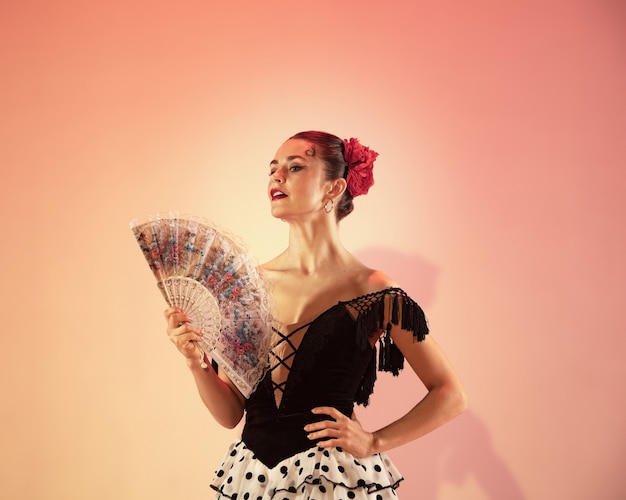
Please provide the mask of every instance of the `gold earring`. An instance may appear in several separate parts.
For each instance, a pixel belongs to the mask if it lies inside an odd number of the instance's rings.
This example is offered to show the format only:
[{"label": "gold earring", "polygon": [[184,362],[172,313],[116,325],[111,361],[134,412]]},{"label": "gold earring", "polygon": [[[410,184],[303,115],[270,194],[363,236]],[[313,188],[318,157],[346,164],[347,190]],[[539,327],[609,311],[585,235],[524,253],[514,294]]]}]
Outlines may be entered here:
[{"label": "gold earring", "polygon": [[[330,213],[333,211],[334,205],[334,201],[331,199],[330,199],[326,201],[323,206],[326,213]],[[328,205],[329,201],[331,204],[329,209]]]}]

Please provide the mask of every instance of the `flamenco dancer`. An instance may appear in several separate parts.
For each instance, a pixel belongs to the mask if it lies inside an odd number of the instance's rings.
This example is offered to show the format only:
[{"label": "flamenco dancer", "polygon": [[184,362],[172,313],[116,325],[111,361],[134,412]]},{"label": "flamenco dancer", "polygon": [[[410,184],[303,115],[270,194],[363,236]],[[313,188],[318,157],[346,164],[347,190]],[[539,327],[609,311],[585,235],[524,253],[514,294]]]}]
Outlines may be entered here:
[{"label": "flamenco dancer", "polygon": [[[200,331],[188,323],[192,320],[179,308],[166,309],[167,335],[186,359],[204,404],[219,424],[232,429],[246,416],[241,438],[231,445],[211,485],[218,499],[283,500],[359,499],[382,500],[397,498],[396,490],[403,477],[384,452],[423,436],[464,411],[466,402],[462,386],[446,357],[430,334],[422,309],[391,278],[364,265],[343,246],[338,235],[339,221],[353,211],[353,197],[366,194],[373,183],[372,168],[378,154],[353,139],[345,140],[324,132],[311,131],[295,134],[280,147],[270,164],[268,192],[272,215],[289,223],[289,242],[285,251],[260,267],[271,288],[275,341],[270,356],[270,366],[254,392],[246,400],[226,375],[207,364],[197,343],[201,338]],[[375,431],[364,430],[354,414],[355,404],[366,405],[373,391],[377,369],[397,374],[406,360],[428,391],[407,414]]]}]

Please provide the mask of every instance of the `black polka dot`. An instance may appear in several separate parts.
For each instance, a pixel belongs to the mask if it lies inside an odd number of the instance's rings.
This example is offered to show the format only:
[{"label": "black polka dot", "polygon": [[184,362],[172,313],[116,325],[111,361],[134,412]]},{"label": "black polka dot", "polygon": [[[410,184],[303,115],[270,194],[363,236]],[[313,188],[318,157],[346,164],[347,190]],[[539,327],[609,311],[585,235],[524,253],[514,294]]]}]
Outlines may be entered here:
[{"label": "black polka dot", "polygon": [[345,473],[345,468],[343,466],[339,465],[338,467],[338,471],[342,473]]},{"label": "black polka dot", "polygon": [[349,499],[352,499],[356,498],[356,494],[354,492],[350,491],[349,490],[347,494]]},{"label": "black polka dot", "polygon": [[376,496],[376,500],[383,500],[382,494],[381,496],[380,494]]},{"label": "black polka dot", "polygon": [[320,485],[319,488],[322,493],[325,493],[326,491],[326,489],[324,485]]},{"label": "black polka dot", "polygon": [[329,471],[329,467],[325,465],[324,465],[321,467],[322,471],[327,472]]},{"label": "black polka dot", "polygon": [[237,450],[235,449],[233,449],[230,454],[230,456],[234,457],[235,456],[237,455]]},{"label": "black polka dot", "polygon": [[217,473],[217,477],[222,477],[224,474],[225,473],[224,470],[219,470]]},{"label": "black polka dot", "polygon": [[265,476],[262,474],[257,477],[259,478],[257,478],[260,483],[264,483],[266,480]]},{"label": "black polka dot", "polygon": [[374,466],[374,470],[377,472],[381,472],[382,468],[381,469],[380,464],[379,466],[378,464]]}]

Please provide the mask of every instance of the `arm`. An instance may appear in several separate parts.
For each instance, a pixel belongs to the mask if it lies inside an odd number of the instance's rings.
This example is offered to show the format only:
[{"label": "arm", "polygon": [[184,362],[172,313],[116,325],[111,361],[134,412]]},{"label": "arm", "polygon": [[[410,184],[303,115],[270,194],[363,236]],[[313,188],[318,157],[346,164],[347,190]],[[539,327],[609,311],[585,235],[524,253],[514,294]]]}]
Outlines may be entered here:
[{"label": "arm", "polygon": [[371,453],[389,450],[425,435],[450,420],[464,411],[467,403],[461,384],[445,355],[432,337],[428,336],[421,342],[414,342],[411,336],[395,327],[392,331],[392,338],[403,354],[406,360],[428,390],[427,395],[406,414],[394,422],[372,433]]},{"label": "arm", "polygon": [[180,308],[170,307],[164,313],[168,324],[167,331],[168,336],[178,349],[186,358],[188,367],[192,374],[202,401],[218,423],[227,428],[234,428],[242,418],[244,411],[245,401],[243,396],[223,373],[216,373],[210,366],[207,370],[201,367],[201,360],[202,352],[197,343],[202,337],[200,331],[189,324],[190,319]]},{"label": "arm", "polygon": [[338,446],[358,457],[367,456],[403,445],[430,432],[461,413],[466,408],[466,399],[461,384],[445,355],[433,339],[428,336],[423,342],[415,342],[410,334],[395,326],[391,333],[393,339],[409,364],[428,390],[428,394],[401,418],[374,432],[365,432],[355,418],[349,418],[332,408],[325,407],[313,409],[314,413],[329,414],[333,419],[306,426],[310,439],[329,438],[317,444],[323,447],[331,447]]}]

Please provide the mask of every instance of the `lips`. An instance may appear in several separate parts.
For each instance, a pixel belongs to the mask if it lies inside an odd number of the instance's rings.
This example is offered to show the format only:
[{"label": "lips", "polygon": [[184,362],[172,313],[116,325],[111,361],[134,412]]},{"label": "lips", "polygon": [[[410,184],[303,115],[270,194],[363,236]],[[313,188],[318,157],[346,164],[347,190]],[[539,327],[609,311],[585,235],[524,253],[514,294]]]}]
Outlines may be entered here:
[{"label": "lips", "polygon": [[286,198],[287,196],[284,192],[278,189],[275,188],[270,190],[270,196],[272,201],[280,199]]}]

